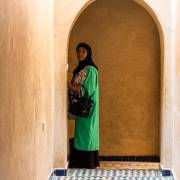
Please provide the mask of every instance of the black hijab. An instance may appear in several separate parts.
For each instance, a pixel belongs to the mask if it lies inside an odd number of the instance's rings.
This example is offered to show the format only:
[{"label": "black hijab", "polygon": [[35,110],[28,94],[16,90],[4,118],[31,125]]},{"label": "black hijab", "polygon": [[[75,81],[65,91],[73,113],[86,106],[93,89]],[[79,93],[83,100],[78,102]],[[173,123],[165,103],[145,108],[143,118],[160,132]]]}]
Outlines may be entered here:
[{"label": "black hijab", "polygon": [[95,65],[93,61],[91,55],[92,57],[92,52],[91,48],[88,44],[84,43],[79,43],[81,44],[78,44],[76,48],[76,53],[80,47],[82,47],[87,50],[87,54],[86,58],[82,61],[81,62],[80,60],[78,65],[73,72],[74,75],[78,73],[79,72],[88,65],[92,66],[96,68],[98,70],[97,66]]}]

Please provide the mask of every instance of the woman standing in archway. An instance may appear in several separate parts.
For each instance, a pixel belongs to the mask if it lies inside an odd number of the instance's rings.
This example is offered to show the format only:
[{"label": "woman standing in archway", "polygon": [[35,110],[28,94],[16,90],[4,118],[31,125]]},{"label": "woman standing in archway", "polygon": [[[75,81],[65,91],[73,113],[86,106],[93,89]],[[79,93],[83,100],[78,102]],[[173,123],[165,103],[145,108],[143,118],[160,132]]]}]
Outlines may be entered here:
[{"label": "woman standing in archway", "polygon": [[76,48],[77,56],[79,63],[73,72],[73,77],[69,85],[69,92],[73,94],[77,94],[80,96],[89,96],[93,102],[93,106],[91,108],[89,116],[85,117],[75,116],[75,130],[73,142],[71,148],[69,168],[96,168],[99,164],[99,159],[98,155],[99,147],[99,97],[98,74],[98,68],[94,63],[91,56],[92,55],[92,51],[90,46],[84,43],[80,43]]}]

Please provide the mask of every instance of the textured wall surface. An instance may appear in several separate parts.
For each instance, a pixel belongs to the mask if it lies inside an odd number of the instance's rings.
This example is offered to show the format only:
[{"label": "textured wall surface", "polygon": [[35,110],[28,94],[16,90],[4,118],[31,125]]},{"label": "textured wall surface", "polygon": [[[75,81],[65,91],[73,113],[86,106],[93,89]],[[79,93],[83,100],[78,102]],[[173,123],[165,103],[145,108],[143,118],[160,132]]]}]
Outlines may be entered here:
[{"label": "textured wall surface", "polygon": [[[69,79],[71,76],[72,70],[77,63],[75,48],[78,42],[87,42],[93,47],[93,58],[99,68],[100,98],[100,155],[159,155],[159,148],[160,94],[160,44],[158,31],[154,21],[147,11],[136,3],[130,0],[114,0],[110,1],[104,0],[100,0],[89,6],[81,15],[77,21],[73,29],[70,37],[69,52]],[[69,122],[69,128],[72,129],[72,122]]]},{"label": "textured wall surface", "polygon": [[52,71],[53,43],[52,39],[53,29],[53,1],[44,0],[18,1],[1,0],[0,3],[0,85],[0,167],[0,179],[5,180],[20,180],[24,179],[29,180],[45,180],[53,167],[53,149],[52,102]]},{"label": "textured wall surface", "polygon": [[180,173],[179,169],[180,165],[180,49],[179,51],[180,43],[180,21],[179,23],[180,15],[180,3],[178,0],[176,7],[177,8],[176,27],[175,26],[176,32],[175,36],[176,44],[175,43],[176,47],[175,51],[176,53],[176,90],[175,94],[176,104],[175,114],[174,131],[174,145],[173,162],[173,168],[175,175],[176,179],[179,180],[180,178]]},{"label": "textured wall surface", "polygon": [[[67,164],[67,63],[66,58],[67,54],[62,53],[62,51],[67,51],[66,48],[67,44],[66,43],[66,38],[68,38],[68,29],[67,29],[63,31],[63,30],[64,25],[66,28],[65,23],[62,27],[62,20],[64,20],[64,16],[63,13],[64,9],[63,4],[64,6],[65,1],[59,0],[54,0],[54,31],[55,35],[54,42],[54,53],[55,51],[54,58],[55,63],[54,76],[54,85],[55,91],[54,98],[55,96],[54,104],[55,102],[54,117],[54,167],[57,168],[66,168]],[[70,13],[67,13],[66,18],[72,14],[71,10]]]}]

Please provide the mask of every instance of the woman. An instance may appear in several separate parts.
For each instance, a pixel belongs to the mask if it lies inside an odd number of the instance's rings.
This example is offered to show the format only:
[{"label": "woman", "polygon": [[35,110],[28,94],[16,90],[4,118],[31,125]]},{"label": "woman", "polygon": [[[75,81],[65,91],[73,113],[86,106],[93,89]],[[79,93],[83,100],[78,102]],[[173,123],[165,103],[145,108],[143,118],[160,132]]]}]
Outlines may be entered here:
[{"label": "woman", "polygon": [[69,92],[72,93],[77,94],[80,96],[89,96],[93,102],[93,106],[91,108],[89,116],[85,117],[75,116],[75,129],[74,138],[72,144],[70,157],[69,168],[96,168],[99,164],[98,154],[99,146],[99,100],[98,77],[98,69],[92,60],[92,52],[90,46],[84,43],[80,43],[76,48],[77,56],[79,63],[73,72],[73,77],[69,85]]}]

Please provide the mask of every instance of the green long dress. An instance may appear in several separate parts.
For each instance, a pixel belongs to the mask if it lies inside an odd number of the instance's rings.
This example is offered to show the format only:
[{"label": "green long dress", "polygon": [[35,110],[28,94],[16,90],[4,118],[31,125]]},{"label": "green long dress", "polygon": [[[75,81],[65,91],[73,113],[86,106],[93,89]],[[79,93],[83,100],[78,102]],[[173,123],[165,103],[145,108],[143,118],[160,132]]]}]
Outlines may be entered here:
[{"label": "green long dress", "polygon": [[94,151],[99,150],[99,95],[98,76],[98,72],[95,67],[91,66],[87,66],[87,72],[86,77],[81,87],[81,92],[82,96],[86,96],[86,95],[90,96],[93,101],[93,105],[91,109],[89,117],[85,117],[87,118],[76,116],[75,119],[75,129],[74,140],[73,144],[76,149],[86,151]]}]

